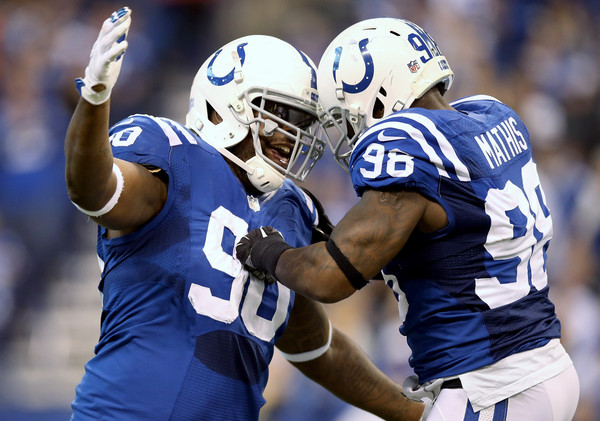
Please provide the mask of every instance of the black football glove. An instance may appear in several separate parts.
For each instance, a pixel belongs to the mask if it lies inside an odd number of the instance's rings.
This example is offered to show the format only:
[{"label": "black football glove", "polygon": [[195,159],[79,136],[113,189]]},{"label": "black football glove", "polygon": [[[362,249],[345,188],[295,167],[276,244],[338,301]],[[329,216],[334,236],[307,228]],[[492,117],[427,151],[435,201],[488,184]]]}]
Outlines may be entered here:
[{"label": "black football glove", "polygon": [[305,188],[304,187],[300,187],[311,199],[313,202],[317,211],[318,217],[318,224],[312,228],[312,236],[311,243],[317,243],[315,242],[325,241],[329,240],[331,233],[335,227],[331,222],[329,218],[326,214],[324,208],[321,203],[314,194]]},{"label": "black football glove", "polygon": [[279,231],[272,227],[262,227],[251,231],[239,240],[235,247],[238,260],[243,264],[245,268],[257,278],[271,284],[276,281],[275,274],[275,269],[280,256],[283,252],[292,247],[287,244]]},{"label": "black football glove", "polygon": [[247,265],[244,265],[244,267],[254,278],[267,284],[267,285],[272,284],[277,282],[277,280],[274,276],[270,274],[251,267]]}]

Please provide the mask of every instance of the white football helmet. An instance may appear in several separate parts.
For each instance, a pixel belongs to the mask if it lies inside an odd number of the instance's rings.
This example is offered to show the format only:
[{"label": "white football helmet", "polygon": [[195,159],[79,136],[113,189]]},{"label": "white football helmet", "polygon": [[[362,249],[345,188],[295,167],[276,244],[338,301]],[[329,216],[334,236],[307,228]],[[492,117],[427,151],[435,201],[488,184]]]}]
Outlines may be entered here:
[{"label": "white football helmet", "polygon": [[[277,38],[261,35],[253,35],[240,38],[227,44],[209,57],[197,72],[191,89],[189,111],[186,117],[186,126],[195,132],[222,154],[246,171],[251,182],[259,191],[268,192],[280,188],[286,176],[302,182],[324,151],[325,142],[317,137],[319,130],[317,115],[318,96],[316,88],[316,68],[312,60],[299,50]],[[264,124],[262,136],[271,136],[276,131],[285,135],[294,145],[292,150],[278,151],[290,161],[285,166],[267,157],[262,149],[259,134],[260,124]],[[226,149],[243,141],[251,131],[256,155],[245,162]],[[211,106],[223,120],[215,125],[209,117]]]},{"label": "white football helmet", "polygon": [[444,92],[450,88],[454,76],[445,58],[430,35],[417,25],[407,20],[392,18],[375,18],[362,21],[351,26],[338,35],[325,50],[318,67],[319,95],[322,108],[320,118],[324,134],[339,164],[347,170],[352,149],[361,133],[382,118],[394,112],[410,107],[414,101],[435,85],[442,83]]}]

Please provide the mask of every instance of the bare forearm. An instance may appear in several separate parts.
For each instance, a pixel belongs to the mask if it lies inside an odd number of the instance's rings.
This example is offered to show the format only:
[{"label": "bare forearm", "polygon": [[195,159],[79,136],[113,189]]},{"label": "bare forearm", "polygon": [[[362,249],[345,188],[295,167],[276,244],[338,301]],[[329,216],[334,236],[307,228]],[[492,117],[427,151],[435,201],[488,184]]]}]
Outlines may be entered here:
[{"label": "bare forearm", "polygon": [[331,348],[322,356],[314,360],[302,363],[294,363],[305,375],[321,385],[346,402],[372,413],[386,420],[411,421],[419,420],[424,408],[423,404],[408,399],[402,395],[402,388],[386,376],[373,364],[359,347],[342,333],[335,329]]},{"label": "bare forearm", "polygon": [[320,242],[309,246],[285,251],[278,260],[276,270],[276,277],[280,282],[296,292],[320,302],[336,302],[348,297],[356,291],[326,250],[325,242]]},{"label": "bare forearm", "polygon": [[[350,265],[366,280],[371,279],[401,250],[423,214],[427,201],[416,193],[390,192],[369,190],[364,193],[361,199],[342,219],[331,233],[331,237],[339,251],[347,261],[346,266]],[[350,296],[356,290],[340,267],[329,253],[323,241],[307,247],[288,250],[282,253],[277,263],[275,275],[281,283],[298,292],[320,302],[335,302]]]},{"label": "bare forearm", "polygon": [[68,191],[72,200],[84,208],[93,210],[102,206],[106,190],[110,188],[109,181],[112,173],[113,157],[108,139],[109,119],[109,101],[97,106],[92,105],[83,99],[80,99],[68,128],[65,141],[65,175]]}]

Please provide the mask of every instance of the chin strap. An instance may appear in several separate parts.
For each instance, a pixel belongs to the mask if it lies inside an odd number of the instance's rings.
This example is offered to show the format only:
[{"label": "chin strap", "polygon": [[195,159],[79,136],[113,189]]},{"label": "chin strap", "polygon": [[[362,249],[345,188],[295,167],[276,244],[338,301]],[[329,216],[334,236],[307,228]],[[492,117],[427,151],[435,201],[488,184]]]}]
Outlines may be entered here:
[{"label": "chin strap", "polygon": [[285,177],[271,166],[262,158],[257,155],[245,162],[238,157],[226,148],[216,148],[219,152],[247,172],[248,177],[253,186],[263,193],[267,193],[278,189],[283,184]]},{"label": "chin strap", "polygon": [[218,152],[229,159],[237,165],[239,166],[250,175],[254,173],[255,169],[253,168],[230,151],[228,149],[224,148],[216,148]]}]

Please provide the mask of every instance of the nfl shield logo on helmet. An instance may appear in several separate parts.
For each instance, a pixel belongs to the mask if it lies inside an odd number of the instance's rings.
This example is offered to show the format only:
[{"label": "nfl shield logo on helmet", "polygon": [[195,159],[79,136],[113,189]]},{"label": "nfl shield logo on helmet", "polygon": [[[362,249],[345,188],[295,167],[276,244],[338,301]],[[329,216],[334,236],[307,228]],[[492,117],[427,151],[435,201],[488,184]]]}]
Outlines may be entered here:
[{"label": "nfl shield logo on helmet", "polygon": [[416,60],[411,60],[407,65],[411,73],[415,73],[421,68]]}]

